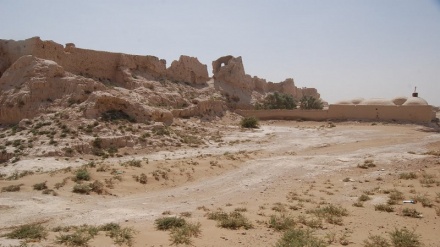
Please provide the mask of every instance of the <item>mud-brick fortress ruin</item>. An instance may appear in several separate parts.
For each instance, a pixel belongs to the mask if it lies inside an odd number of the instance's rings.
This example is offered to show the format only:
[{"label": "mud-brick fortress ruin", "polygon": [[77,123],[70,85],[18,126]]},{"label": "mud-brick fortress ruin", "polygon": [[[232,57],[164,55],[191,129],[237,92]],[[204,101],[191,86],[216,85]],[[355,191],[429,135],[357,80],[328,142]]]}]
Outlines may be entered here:
[{"label": "mud-brick fortress ruin", "polygon": [[46,113],[56,112],[75,107],[69,114],[81,118],[97,118],[107,111],[122,111],[137,122],[153,121],[171,124],[174,118],[186,118],[195,116],[220,115],[227,110],[233,110],[244,116],[255,116],[261,119],[303,119],[307,120],[352,119],[359,119],[379,121],[395,121],[429,122],[435,117],[432,107],[420,97],[401,97],[391,100],[366,100],[358,99],[331,104],[326,110],[253,110],[253,105],[264,98],[268,93],[278,92],[292,95],[296,99],[306,96],[321,97],[315,88],[297,88],[292,78],[279,83],[273,83],[257,77],[246,74],[241,57],[225,56],[212,62],[213,74],[211,79],[208,74],[207,66],[199,62],[196,57],[182,56],[167,68],[165,60],[152,56],[131,55],[77,48],[72,42],[64,46],[52,41],[44,41],[37,37],[22,41],[0,40],[0,124],[16,124],[25,119],[30,119]]}]

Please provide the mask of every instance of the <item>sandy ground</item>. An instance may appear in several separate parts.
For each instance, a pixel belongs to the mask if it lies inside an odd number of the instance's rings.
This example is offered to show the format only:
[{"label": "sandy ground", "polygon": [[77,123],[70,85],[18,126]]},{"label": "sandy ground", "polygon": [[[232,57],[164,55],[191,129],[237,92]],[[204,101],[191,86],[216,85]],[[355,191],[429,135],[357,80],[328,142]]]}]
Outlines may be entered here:
[{"label": "sandy ground", "polygon": [[[0,194],[0,232],[7,233],[12,227],[28,223],[41,222],[48,227],[79,225],[83,224],[98,225],[113,222],[134,228],[137,232],[134,246],[171,246],[169,232],[155,230],[154,221],[165,213],[174,216],[185,212],[191,215],[187,220],[201,223],[201,236],[193,239],[193,246],[273,246],[283,234],[268,227],[269,216],[284,214],[297,218],[303,216],[310,219],[312,215],[306,210],[329,204],[340,205],[348,210],[349,215],[343,218],[342,226],[322,222],[322,226],[313,230],[316,236],[326,240],[332,246],[362,246],[362,241],[372,234],[386,236],[396,228],[406,227],[418,233],[425,246],[438,246],[439,218],[434,208],[440,206],[440,160],[438,156],[425,154],[426,152],[440,149],[440,133],[427,131],[423,126],[405,124],[335,123],[335,128],[325,122],[266,121],[258,130],[244,130],[238,129],[225,133],[223,145],[213,143],[203,147],[144,154],[140,151],[128,157],[108,159],[104,161],[94,159],[95,167],[88,168],[93,180],[108,180],[117,177],[106,195],[82,195],[70,192],[75,183],[69,178],[78,167],[91,161],[92,157],[81,157],[65,159],[45,158],[22,160],[15,165],[0,168],[0,172],[5,174],[32,169],[40,172],[14,180],[0,180],[0,187],[16,184],[23,184],[19,192],[4,192]],[[207,220],[206,213],[220,208],[228,213],[239,207],[254,225],[253,229],[230,230],[219,228],[214,220]],[[402,192],[406,200],[418,195],[424,195],[432,201],[433,207],[423,207],[420,203],[406,205],[400,199],[392,213],[376,211],[375,204],[386,203],[390,189],[396,189]],[[43,194],[32,189],[32,185],[45,181],[50,189],[65,178],[66,185],[56,190],[57,196]],[[113,246],[111,239],[102,233],[90,241],[90,246]],[[421,218],[403,217],[401,211],[405,208],[412,208],[423,214]],[[370,191],[371,200],[364,202],[363,207],[354,207],[353,203],[366,191]],[[34,246],[58,246],[52,242],[59,233],[50,232],[49,238]],[[398,179],[401,172],[413,172],[418,175],[418,179],[408,180]],[[142,167],[120,166],[131,159],[142,160]],[[140,184],[132,177],[142,173],[146,173],[149,181],[145,184]],[[366,169],[356,167],[366,160],[372,160],[376,166]],[[427,174],[435,181],[428,186],[420,182],[420,178]],[[0,245],[18,245],[19,241],[0,238]],[[152,174],[156,171],[166,174],[155,179]],[[292,193],[299,196],[295,199],[291,198]],[[102,172],[97,171],[99,167],[105,167]]]}]

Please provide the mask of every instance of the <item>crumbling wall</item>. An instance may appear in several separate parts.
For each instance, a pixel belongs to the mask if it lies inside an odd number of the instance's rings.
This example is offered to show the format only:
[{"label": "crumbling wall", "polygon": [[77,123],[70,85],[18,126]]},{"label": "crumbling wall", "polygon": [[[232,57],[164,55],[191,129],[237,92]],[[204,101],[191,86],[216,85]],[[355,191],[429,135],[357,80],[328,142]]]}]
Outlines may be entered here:
[{"label": "crumbling wall", "polygon": [[215,84],[218,88],[228,94],[239,98],[239,103],[244,103],[240,108],[246,108],[253,100],[252,92],[255,91],[262,95],[274,92],[278,92],[292,95],[296,99],[298,100],[304,96],[312,96],[319,99],[320,95],[315,88],[297,88],[292,78],[289,78],[282,82],[278,83],[268,82],[264,79],[259,78],[255,76],[246,75],[241,57],[234,57],[229,55],[227,56],[221,57],[212,62],[213,70],[213,76]]},{"label": "crumbling wall", "polygon": [[171,65],[167,70],[167,78],[171,80],[180,82],[184,82],[197,85],[204,84],[209,80],[207,66],[199,62],[197,58],[181,55],[178,61],[173,61]]},{"label": "crumbling wall", "polygon": [[0,40],[0,51],[3,50],[3,55],[0,61],[8,60],[6,67],[8,67],[22,56],[27,55],[31,55],[41,58],[54,61],[68,71],[75,74],[93,78],[102,81],[111,81],[125,85],[127,79],[126,74],[142,72],[145,79],[156,80],[166,76],[166,61],[153,56],[146,56],[128,55],[124,54],[76,48],[74,44],[70,43],[65,47],[52,41],[42,41],[39,37],[35,37],[22,41],[4,40]]}]

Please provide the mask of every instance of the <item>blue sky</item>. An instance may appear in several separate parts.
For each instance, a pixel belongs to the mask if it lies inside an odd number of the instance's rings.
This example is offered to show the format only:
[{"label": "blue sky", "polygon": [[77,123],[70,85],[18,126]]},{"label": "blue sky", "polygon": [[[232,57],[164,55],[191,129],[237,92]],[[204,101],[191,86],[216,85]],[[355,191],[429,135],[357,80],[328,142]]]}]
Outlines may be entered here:
[{"label": "blue sky", "polygon": [[297,87],[316,87],[323,99],[331,102],[358,97],[371,98],[375,97],[390,98],[401,95],[409,96],[417,85],[419,95],[434,105],[440,105],[440,0],[331,0],[216,0],[126,0],[122,1],[108,0],[81,0],[73,1],[51,0],[0,0],[0,39],[11,39],[20,40],[35,36],[62,44],[73,42],[77,47],[143,55],[154,55],[167,60],[167,66],[182,54],[198,57],[201,62],[207,64],[211,73],[211,62],[221,56],[227,55],[242,56],[246,73],[275,82],[294,77]]}]

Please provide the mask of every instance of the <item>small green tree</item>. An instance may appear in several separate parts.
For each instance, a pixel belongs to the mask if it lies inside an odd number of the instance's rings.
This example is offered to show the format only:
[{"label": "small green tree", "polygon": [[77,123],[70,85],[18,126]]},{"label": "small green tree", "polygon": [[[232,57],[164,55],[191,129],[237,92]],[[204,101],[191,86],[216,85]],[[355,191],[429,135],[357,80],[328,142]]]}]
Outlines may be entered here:
[{"label": "small green tree", "polygon": [[295,101],[292,95],[281,93],[275,92],[272,94],[268,94],[265,98],[262,103],[257,104],[256,107],[258,109],[295,109],[297,106]]},{"label": "small green tree", "polygon": [[319,99],[316,98],[312,96],[303,96],[300,101],[300,108],[303,109],[323,109],[323,102]]},{"label": "small green tree", "polygon": [[244,117],[241,121],[240,123],[241,127],[246,128],[258,128],[259,124],[259,122],[257,118],[253,117]]}]

